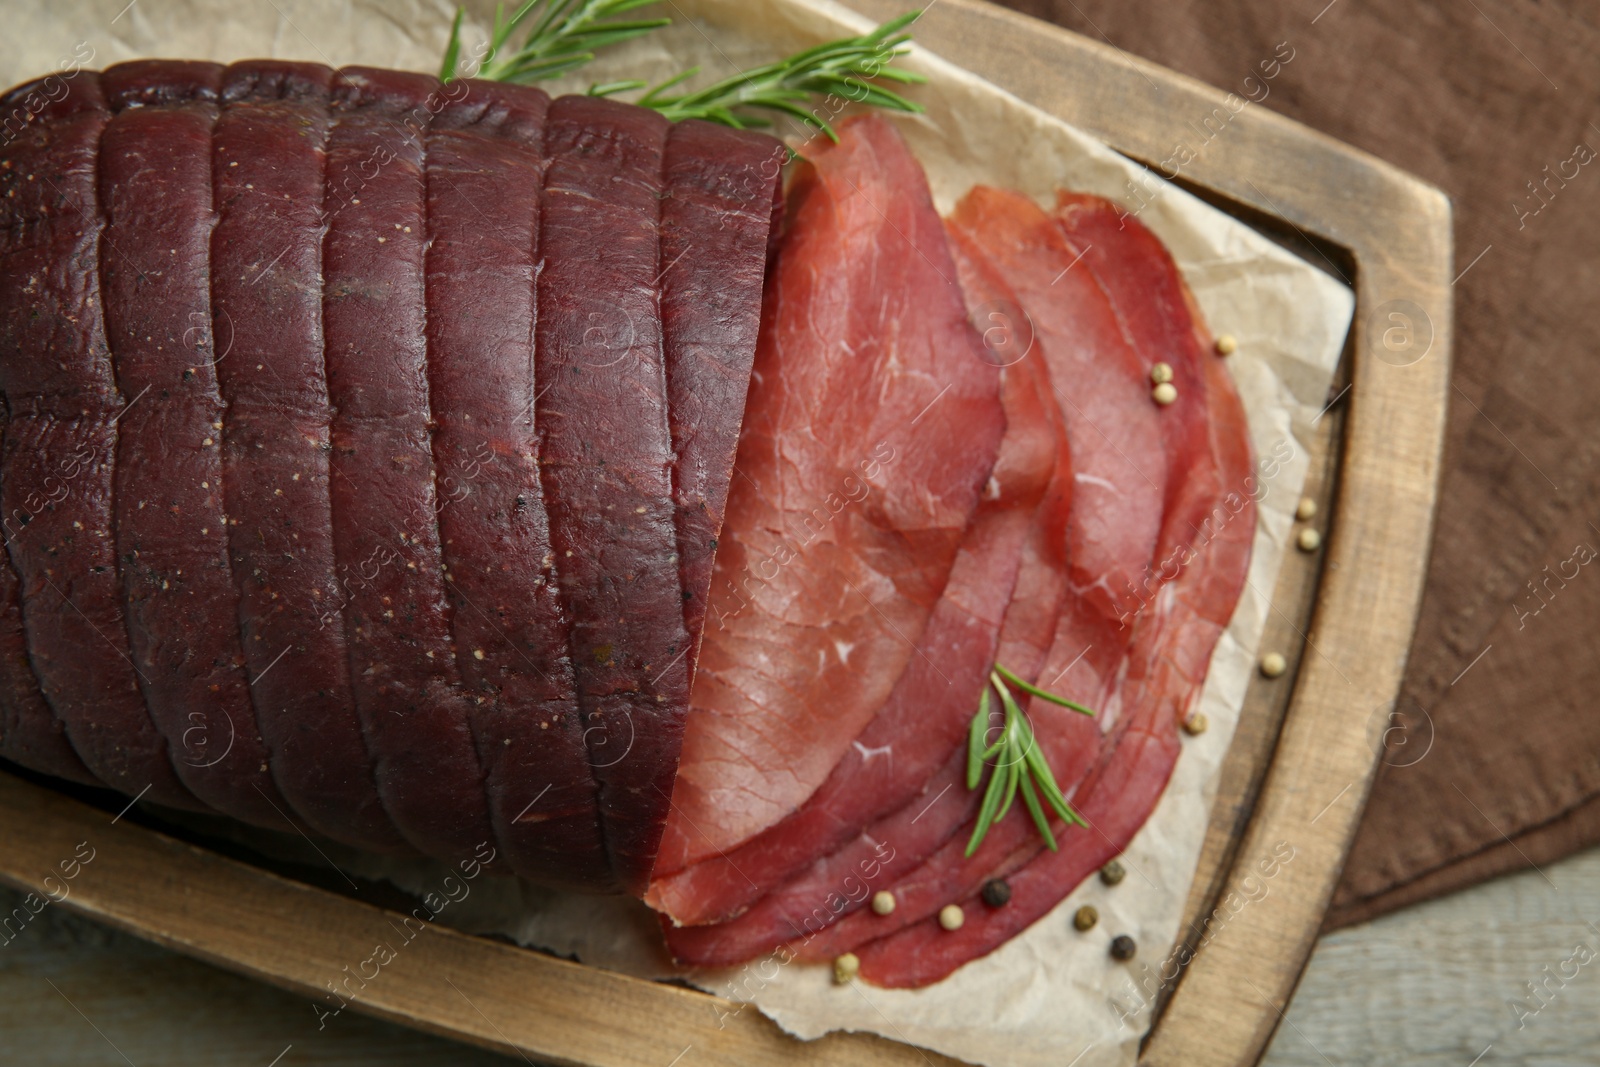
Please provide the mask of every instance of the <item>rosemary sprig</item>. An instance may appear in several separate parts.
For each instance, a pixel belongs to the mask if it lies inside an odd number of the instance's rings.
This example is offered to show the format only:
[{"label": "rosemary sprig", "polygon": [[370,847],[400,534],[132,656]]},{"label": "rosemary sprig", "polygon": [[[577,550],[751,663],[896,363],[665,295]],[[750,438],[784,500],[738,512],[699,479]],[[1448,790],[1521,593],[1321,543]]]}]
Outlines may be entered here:
[{"label": "rosemary sprig", "polygon": [[[482,79],[528,83],[556,78],[593,61],[596,50],[637,37],[671,23],[669,18],[627,20],[618,17],[659,0],[528,0],[506,20],[503,5],[498,7],[486,57],[478,70],[468,73]],[[457,77],[461,46],[460,36],[465,10],[458,7],[439,75],[443,82]],[[511,37],[526,26],[528,31],[519,46],[506,50]]]},{"label": "rosemary sprig", "polygon": [[[835,113],[848,101],[909,113],[921,113],[922,107],[884,86],[871,83],[875,79],[906,85],[926,82],[924,75],[892,66],[893,60],[906,53],[911,34],[902,32],[922,14],[915,10],[883,24],[866,35],[827,42],[776,62],[737,74],[694,92],[669,95],[669,91],[700,72],[694,67],[652,87],[635,103],[657,110],[673,121],[698,118],[738,128],[771,125],[767,119],[749,112],[766,111],[791,116],[836,141],[837,137],[828,119],[803,106],[818,95],[840,101]],[[643,83],[630,82],[595,88],[612,92],[645,87]]]},{"label": "rosemary sprig", "polygon": [[[1009,686],[1047,701],[1092,716],[1093,710],[1035,687],[998,663],[980,697],[979,708],[969,727],[966,781],[969,790],[976,789],[982,780],[984,767],[992,762],[992,770],[965,853],[969,858],[980,846],[990,828],[1008,813],[1019,791],[1031,819],[1052,852],[1058,849],[1044,809],[1047,805],[1064,823],[1088,825],[1067,803]],[[997,740],[986,744],[992,720],[991,687],[999,698],[1004,713]]]}]

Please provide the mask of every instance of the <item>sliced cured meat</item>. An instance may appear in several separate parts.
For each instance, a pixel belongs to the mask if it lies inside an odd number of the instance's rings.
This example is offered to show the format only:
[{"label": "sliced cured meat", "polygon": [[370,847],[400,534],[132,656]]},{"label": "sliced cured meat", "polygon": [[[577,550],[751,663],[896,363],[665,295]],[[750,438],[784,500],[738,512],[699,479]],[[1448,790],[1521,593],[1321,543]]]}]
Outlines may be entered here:
[{"label": "sliced cured meat", "polygon": [[429,385],[435,424],[433,447],[439,496],[437,504],[457,662],[468,695],[496,835],[513,870],[545,884],[597,890],[614,885],[599,822],[596,782],[587,757],[553,562],[546,506],[539,477],[534,332],[544,126],[550,98],[533,87],[466,81],[452,83],[427,135]]},{"label": "sliced cured meat", "polygon": [[1130,594],[1127,610],[1137,612],[1174,573],[1197,536],[1218,494],[1216,466],[1198,460],[1208,452],[1205,364],[1211,357],[1192,342],[1195,329],[1187,292],[1164,246],[1146,227],[1117,204],[1098,196],[1059,192],[1055,217],[1073,255],[1082,257],[1081,267],[1111,302],[1120,332],[1147,374],[1159,363],[1167,364],[1180,401],[1161,410],[1160,421],[1164,449],[1170,463],[1184,467],[1182,476],[1169,474],[1164,504],[1163,534],[1152,563]]},{"label": "sliced cured meat", "polygon": [[334,543],[355,700],[374,759],[378,792],[400,832],[421,851],[447,861],[468,857],[492,835],[481,769],[451,639],[451,609],[443,577],[430,432],[431,411],[427,371],[424,256],[427,238],[423,143],[432,116],[442,104],[438,82],[428,77],[362,68],[340,70],[332,90],[335,121],[328,147],[329,222],[323,248],[325,352],[329,400],[333,408],[330,475]]},{"label": "sliced cured meat", "polygon": [[641,894],[649,877],[670,798],[688,700],[688,640],[676,554],[667,383],[661,331],[659,239],[663,155],[668,122],[656,113],[600,98],[572,96],[556,100],[549,110],[535,352],[540,391],[535,414],[557,580],[570,627],[570,647],[590,758],[600,785],[601,815],[613,872],[620,887]]},{"label": "sliced cured meat", "polygon": [[113,483],[113,529],[123,588],[126,634],[149,715],[165,737],[178,774],[194,795],[225,815],[284,830],[284,801],[274,782],[247,686],[229,555],[220,441],[224,411],[208,339],[211,314],[209,243],[212,229],[211,140],[222,68],[214,64],[142,61],[110,67],[100,78],[112,117],[100,138],[100,206],[107,219],[100,263],[105,331],[119,391],[131,401],[118,422]]},{"label": "sliced cured meat", "polygon": [[[762,897],[756,911],[733,930],[669,932],[669,944],[681,960],[708,963],[701,948],[715,943],[722,954],[748,943],[747,930],[772,939],[740,959],[788,939],[790,927],[780,921],[802,900],[807,911],[868,858],[853,853],[893,839],[897,856],[917,852],[908,835],[948,834],[960,822],[927,815],[929,790],[942,795],[947,774],[928,782],[962,745],[981,690],[997,660],[1029,677],[1037,670],[1052,631],[1064,567],[1039,566],[1045,553],[1059,560],[1072,478],[1066,439],[1041,359],[1036,355],[1005,370],[1001,393],[1006,425],[993,473],[918,648],[884,705],[813,795],[794,813],[731,852],[712,856],[653,884],[646,901],[682,926],[725,922]],[[977,275],[978,266],[952,242],[960,285],[975,316],[1010,299],[997,280]],[[924,814],[889,838],[870,825],[920,796]],[[1030,586],[1018,586],[1019,568],[1026,554],[1031,557]],[[860,834],[856,849],[829,856]],[[921,856],[943,839],[933,837]]]},{"label": "sliced cured meat", "polygon": [[787,150],[771,137],[690,119],[671,126],[664,158],[666,194],[661,206],[661,304],[674,461],[673,488],[685,627],[692,643],[686,659],[692,679],[705,618],[712,574],[760,325],[761,297],[770,244],[782,206],[782,168]]},{"label": "sliced cured meat", "polygon": [[[1104,359],[1110,371],[1098,378],[1083,374],[1083,363],[1096,360],[1091,341],[1111,355],[1130,353],[1118,319],[1138,312],[1138,300],[1118,306],[1046,214],[1026,197],[980,188],[959,204],[951,225],[963,248],[1001,277],[1016,299],[1018,311],[1051,373],[1073,447],[1086,440],[1102,446],[1074,452],[1075,500],[1066,542],[1068,559],[1107,555],[1108,547],[1123,550],[1119,565],[1129,574],[1149,574],[1152,564],[1125,551],[1131,544],[1152,552],[1162,530],[1165,486],[1148,479],[1117,448],[1109,448],[1092,411],[1104,421],[1140,421],[1152,410],[1146,373],[1133,358]],[[1100,711],[1094,721],[1034,700],[1028,705],[1036,736],[1061,788],[1070,796],[1115,735],[1127,704],[1122,689],[1138,600],[1106,597],[1104,586],[1075,566],[1050,650],[1037,681],[1045,688]],[[859,912],[793,947],[805,959],[827,958],[935,914],[943,905],[977,891],[984,882],[1024,863],[1043,846],[1025,812],[1019,808],[991,829],[980,849],[966,856],[967,833],[953,835],[919,866],[900,865],[891,887],[898,905],[890,917]],[[1116,491],[1128,528],[1119,546],[1105,545],[1101,528],[1084,510],[1103,506],[1109,490]],[[1197,461],[1178,455],[1170,465],[1165,455],[1139,465],[1163,470],[1163,477],[1179,477]],[[965,808],[945,804],[943,817],[969,817],[976,803],[969,799]],[[1202,464],[1209,464],[1209,448],[1195,453]],[[1078,315],[1091,325],[1087,335],[1078,327]],[[959,782],[959,769],[952,765],[945,774]]]},{"label": "sliced cured meat", "polygon": [[[22,616],[20,582],[8,555],[0,559],[0,756],[41,772],[83,784],[98,784],[71,746],[63,726],[45,702],[29,660]],[[5,413],[0,410],[0,456],[3,452]],[[8,523],[5,532],[7,539],[13,534]]]},{"label": "sliced cured meat", "polygon": [[[968,917],[960,931],[944,931],[930,915],[898,932],[858,947],[864,978],[885,986],[920,986],[941,979],[967,961],[985,955],[1047,913],[1089,874],[1123,849],[1154,810],[1180,751],[1178,728],[1200,693],[1215,645],[1232,614],[1246,577],[1255,528],[1254,502],[1248,491],[1251,462],[1244,411],[1223,366],[1204,356],[1204,333],[1170,258],[1154,240],[1119,244],[1103,275],[1109,295],[1130,314],[1145,290],[1125,281],[1142,275],[1122,268],[1130,263],[1170,272],[1182,302],[1184,328],[1168,332],[1174,344],[1187,347],[1202,375],[1208,413],[1206,462],[1215,469],[1215,489],[1203,509],[1210,518],[1186,550],[1179,572],[1162,586],[1134,623],[1135,635],[1120,693],[1124,711],[1102,749],[1099,761],[1077,790],[1074,804],[1090,825],[1059,832],[1060,852],[1036,851],[1026,863],[1018,849],[998,869],[1007,872],[1012,897],[1006,907],[990,909],[973,900],[974,886],[961,898]],[[1181,510],[1170,515],[1170,522],[1185,522]]]},{"label": "sliced cured meat", "polygon": [[331,69],[317,65],[265,60],[232,64],[221,79],[224,109],[213,131],[212,186],[217,218],[211,238],[212,321],[188,336],[208,349],[192,357],[213,366],[226,411],[221,432],[222,482],[245,665],[274,776],[290,809],[321,834],[350,845],[384,852],[407,847],[381,804],[354,703],[330,508],[329,449],[331,413],[324,374],[321,266],[322,225],[342,204],[323,195]]},{"label": "sliced cured meat", "polygon": [[[1077,495],[1069,559],[1074,580],[1093,604],[1116,616],[1130,610],[1130,593],[1145,576],[1154,557],[1168,476],[1162,429],[1162,410],[1151,400],[1149,368],[1127,341],[1121,321],[1101,287],[1046,213],[1023,194],[978,185],[958,205],[951,219],[994,264],[1014,290],[1048,359],[1073,450]],[[1133,491],[1139,484],[1155,492]]]},{"label": "sliced cured meat", "polygon": [[666,874],[736,846],[792,813],[816,791],[884,703],[912,657],[942,592],[1004,430],[997,376],[966,316],[945,237],[920,169],[891,125],[871,115],[840,126],[840,143],[821,147],[796,180],[795,212],[768,295],[695,685],[694,704],[657,871]]},{"label": "sliced cured meat", "polygon": [[[129,795],[183,808],[201,807],[173,772],[165,740],[150,721],[127,642],[113,531],[112,465],[119,417],[128,407],[116,388],[102,324],[99,262],[117,251],[102,241],[103,222],[95,179],[99,138],[109,118],[97,74],[82,72],[66,94],[40,105],[33,122],[8,143],[0,176],[0,292],[8,293],[0,328],[6,350],[32,357],[0,360],[0,382],[9,412],[0,467],[8,550],[20,582],[28,652],[45,697],[84,763],[102,782]],[[8,110],[32,90],[25,86],[4,100]]]},{"label": "sliced cured meat", "polygon": [[[895,896],[896,908],[889,916],[848,908],[840,921],[818,932],[811,929],[789,946],[801,960],[826,960],[936,914],[944,905],[977,892],[991,878],[1003,876],[1042,850],[1043,844],[1027,812],[1018,807],[989,829],[980,847],[967,857],[966,850],[982,791],[964,789],[964,751],[946,769],[941,779],[960,800],[946,800],[929,816],[947,823],[935,846],[910,853],[882,886]],[[1119,631],[1114,622],[1070,594],[1055,631],[1062,647],[1074,641],[1091,649],[1051,689],[1099,710],[1095,720],[1036,699],[1025,705],[1037,743],[1064,793],[1076,807],[1084,776],[1090,773],[1105,746],[1097,720],[1117,715],[1118,669],[1127,651],[1126,631]],[[1059,841],[1063,829],[1052,815],[1052,829]],[[1041,675],[1035,681],[1042,686],[1049,678]]]}]

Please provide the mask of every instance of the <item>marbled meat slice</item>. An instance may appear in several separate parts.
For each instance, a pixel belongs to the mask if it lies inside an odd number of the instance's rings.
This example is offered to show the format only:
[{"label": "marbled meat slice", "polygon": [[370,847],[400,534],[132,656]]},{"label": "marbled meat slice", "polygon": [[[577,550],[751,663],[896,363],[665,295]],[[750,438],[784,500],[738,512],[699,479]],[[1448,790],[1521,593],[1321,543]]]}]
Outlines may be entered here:
[{"label": "marbled meat slice", "polygon": [[[103,222],[96,183],[98,145],[108,117],[98,73],[79,72],[65,94],[37,102],[32,121],[8,143],[0,173],[0,291],[11,295],[3,303],[0,337],[7,351],[29,357],[0,359],[0,381],[9,413],[0,472],[8,551],[21,583],[22,611],[29,655],[46,701],[63,723],[75,751],[99,780],[123,793],[182,808],[202,808],[174,773],[165,739],[150,720],[128,646],[113,532],[112,477],[118,418],[131,399],[118,394],[103,329],[99,260],[118,253],[102,241]],[[3,101],[8,112],[44,88],[23,86]]]},{"label": "marbled meat slice", "polygon": [[[1000,908],[985,908],[969,893],[962,898],[968,920],[958,931],[944,931],[931,915],[894,934],[858,947],[863,976],[877,984],[895,987],[923,986],[990,952],[1049,912],[1088,875],[1123,850],[1154,810],[1180,752],[1179,723],[1189,715],[1203,685],[1215,645],[1233,613],[1246,578],[1255,529],[1255,502],[1248,489],[1252,468],[1247,425],[1241,403],[1224,366],[1207,356],[1204,329],[1171,259],[1158,242],[1121,237],[1101,276],[1121,315],[1182,313],[1183,325],[1166,333],[1174,344],[1188,348],[1202,379],[1207,418],[1207,450],[1191,463],[1215,468],[1214,488],[1206,504],[1204,524],[1184,554],[1183,566],[1161,586],[1133,621],[1134,638],[1119,692],[1122,709],[1097,763],[1077,789],[1074,803],[1089,824],[1058,832],[1059,852],[1034,849],[1031,859],[1019,864],[1025,845],[1003,865],[1011,891],[1010,903]],[[1181,305],[1150,305],[1147,284],[1154,270],[1170,272],[1168,282],[1183,298]],[[1189,522],[1183,509],[1170,513],[1167,522]]]},{"label": "marbled meat slice", "polygon": [[221,451],[224,405],[219,393],[211,345],[211,278],[209,244],[213,222],[211,147],[222,68],[215,64],[147,60],[111,66],[100,78],[112,117],[100,138],[99,197],[106,220],[100,265],[105,330],[119,391],[130,400],[118,423],[113,486],[113,529],[123,588],[127,639],[150,716],[165,737],[178,775],[197,797],[229,817],[286,831],[285,802],[273,780],[247,683],[229,555]]},{"label": "marbled meat slice", "polygon": [[596,781],[587,756],[562,613],[539,469],[534,334],[544,128],[550,100],[537,88],[476,81],[452,82],[427,135],[429,368],[440,528],[458,667],[468,696],[496,834],[510,867],[531,880],[579,889],[603,889],[614,885],[599,822]]},{"label": "marbled meat slice", "polygon": [[659,239],[667,120],[653,112],[597,97],[569,96],[554,101],[548,118],[536,343],[536,377],[541,383],[535,412],[557,581],[570,626],[570,647],[590,758],[599,782],[601,817],[613,873],[620,888],[641,895],[648,880],[670,799],[688,701],[688,651],[672,503],[672,449],[661,325]]},{"label": "marbled meat slice", "polygon": [[375,763],[378,792],[401,833],[422,852],[448,862],[467,857],[493,838],[483,778],[455,658],[438,531],[427,364],[424,256],[427,236],[423,141],[433,114],[443,105],[439,83],[425,76],[363,68],[340,70],[331,89],[334,124],[328,147],[329,222],[323,248],[325,359],[332,419],[330,482],[335,549],[355,700]]},{"label": "marbled meat slice", "polygon": [[290,808],[314,830],[346,844],[385,852],[407,848],[379,798],[353,695],[330,508],[329,457],[330,409],[323,362],[322,227],[343,206],[335,188],[324,198],[330,68],[312,64],[259,59],[231,65],[222,78],[224,109],[213,132],[212,181],[218,221],[211,235],[212,320],[204,335],[226,410],[221,431],[222,480],[245,661],[274,776]]},{"label": "marbled meat slice", "polygon": [[695,684],[693,707],[657,871],[667,874],[745,841],[795,811],[822,783],[885,701],[913,655],[941,593],[995,458],[1003,428],[997,377],[966,314],[943,231],[921,169],[889,122],[869,116],[840,125],[840,144],[820,146],[796,180],[795,215],[771,280]]},{"label": "marbled meat slice", "polygon": [[1135,613],[1179,569],[1217,496],[1216,467],[1199,459],[1209,451],[1204,365],[1213,355],[1196,347],[1188,293],[1163,244],[1140,222],[1115,202],[1090,194],[1058,192],[1055,218],[1068,246],[1083,270],[1113,305],[1120,332],[1148,375],[1158,363],[1166,363],[1179,400],[1160,411],[1161,432],[1168,463],[1183,470],[1181,477],[1169,472],[1164,503],[1163,534],[1150,565],[1133,591]]},{"label": "marbled meat slice", "polygon": [[704,626],[714,562],[760,326],[763,282],[783,200],[781,174],[787,150],[769,136],[689,119],[671,126],[665,150],[666,197],[661,205],[661,306],[674,460],[673,489],[685,625],[691,644],[687,659],[691,679]]},{"label": "marbled meat slice", "polygon": [[[1019,568],[1030,547],[1062,556],[1064,523],[1071,491],[1071,469],[1065,434],[1041,357],[1036,354],[1003,370],[1002,401],[1006,424],[995,467],[917,650],[885,703],[814,794],[794,813],[729,853],[712,856],[653,884],[646,901],[682,926],[727,922],[759,899],[758,913],[779,917],[794,911],[794,897],[805,900],[807,912],[856,866],[854,858],[825,859],[876,822],[917,797],[947,784],[937,772],[962,745],[981,691],[996,660],[1030,678],[1038,667],[1052,630],[1061,585],[1030,567],[1030,586],[1018,585]],[[995,279],[978,276],[976,264],[951,241],[959,282],[976,324],[1009,297]],[[669,930],[669,944],[680,959],[702,963],[698,948],[716,942],[727,953],[738,932],[722,927],[715,931]],[[910,833],[926,836],[941,820],[922,817]],[[988,354],[997,365],[1012,361],[1000,345]],[[768,928],[774,944],[791,936],[781,926]],[[736,925],[749,930],[762,924],[758,916],[747,916]],[[896,835],[896,854],[916,848]],[[824,887],[812,895],[804,882]]]},{"label": "marbled meat slice", "polygon": [[[748,912],[723,926],[667,931],[668,945],[677,956],[688,961],[725,964],[769,950],[781,942],[802,958],[832,958],[847,947],[878,935],[894,920],[863,910],[873,891],[908,881],[932,854],[963,853],[971,820],[982,794],[965,787],[965,746],[959,744],[909,803],[869,825],[849,843],[757,902]],[[1059,616],[1079,610],[1068,598],[1067,535],[1075,479],[1065,427],[1055,402],[1044,346],[1006,282],[956,227],[950,227],[951,245],[974,322],[985,329],[991,355],[1007,367],[1007,385],[1027,374],[1046,403],[1057,455],[1048,489],[1035,512],[1000,639],[998,661],[1028,680],[1062,686],[1059,667],[1046,679],[1038,675],[1057,636]],[[1061,734],[1094,736],[1095,729],[1078,716],[1039,704],[1033,717],[1042,744],[1055,744]],[[1104,694],[1081,687],[1068,694],[1084,701]],[[1066,771],[1073,769],[1056,754],[1055,765]],[[1081,668],[1072,681],[1080,684],[1085,676]]]}]

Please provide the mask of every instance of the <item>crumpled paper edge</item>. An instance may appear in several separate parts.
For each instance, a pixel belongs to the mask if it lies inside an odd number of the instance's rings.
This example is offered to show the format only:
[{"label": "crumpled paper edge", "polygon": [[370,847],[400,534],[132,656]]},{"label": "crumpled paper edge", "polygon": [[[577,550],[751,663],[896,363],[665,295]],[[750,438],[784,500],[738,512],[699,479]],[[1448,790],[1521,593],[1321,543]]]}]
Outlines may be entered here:
[{"label": "crumpled paper edge", "polygon": [[[815,1037],[832,1030],[864,1030],[993,1067],[1131,1064],[1149,1020],[1148,972],[1110,961],[1104,943],[1117,932],[1136,937],[1142,960],[1159,962],[1175,941],[1225,755],[1249,679],[1306,470],[1310,420],[1321,407],[1354,310],[1349,288],[1088,136],[921,49],[906,63],[933,79],[913,92],[928,114],[897,119],[929,175],[942,210],[978,181],[1020,189],[1048,205],[1059,185],[1131,202],[1138,187],[1147,203],[1140,216],[1170,247],[1214,331],[1238,337],[1241,349],[1227,361],[1245,402],[1257,459],[1289,453],[1264,485],[1249,583],[1214,657],[1199,706],[1212,725],[1204,735],[1189,739],[1164,797],[1123,858],[1130,876],[1114,890],[1092,878],[1023,935],[933,987],[912,991],[833,986],[827,968],[797,965],[691,976],[702,987],[752,1004],[797,1037]],[[0,43],[0,81],[10,84],[77,61],[91,67],[156,54],[229,60],[260,55],[433,70],[453,11],[444,1],[288,0],[240,8],[220,0],[174,0],[158,5],[60,1],[8,13],[11,32]],[[680,0],[671,4],[676,26],[603,57],[567,88],[620,77],[660,78],[697,62],[716,78],[814,42],[867,29],[870,22],[827,0]],[[644,977],[672,974],[650,914],[634,900],[573,897],[509,880],[483,881],[441,920],[472,933],[502,933],[522,943]],[[339,851],[340,866],[420,894],[437,888],[442,868]],[[1088,936],[1071,930],[1070,913],[1086,901],[1098,907],[1102,921]],[[487,22],[488,3],[468,5],[479,26]]]}]

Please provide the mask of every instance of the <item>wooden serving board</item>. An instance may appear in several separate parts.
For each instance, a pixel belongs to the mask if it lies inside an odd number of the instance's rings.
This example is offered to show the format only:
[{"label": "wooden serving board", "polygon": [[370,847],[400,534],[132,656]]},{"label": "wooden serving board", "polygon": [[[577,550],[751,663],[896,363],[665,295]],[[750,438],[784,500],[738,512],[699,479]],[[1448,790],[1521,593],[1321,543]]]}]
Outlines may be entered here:
[{"label": "wooden serving board", "polygon": [[[1307,493],[1318,501],[1324,548],[1285,561],[1262,648],[1285,654],[1290,671],[1252,685],[1225,768],[1185,918],[1191,961],[1157,991],[1158,1016],[1141,1061],[1164,1067],[1235,1067],[1256,1062],[1280,1021],[1310,952],[1368,791],[1416,620],[1431,533],[1448,387],[1452,256],[1450,207],[1442,192],[1367,156],[1256,106],[1232,116],[1226,152],[1206,154],[1185,168],[1180,184],[1351,281],[1357,294],[1356,317],[1327,411],[1318,419]],[[110,810],[12,775],[0,774],[0,881],[40,895],[70,889],[59,905],[170,948],[322,1001],[328,984],[371,957],[376,943],[401,943],[351,1009],[532,1060],[590,1067],[663,1067],[693,1051],[696,1065],[925,1064],[951,1061],[897,1042],[845,1033],[802,1044],[756,1013],[709,994],[623,976],[435,926],[408,938],[400,914],[161,833]],[[1187,135],[1185,121],[1222,105],[1222,93],[1099,43],[976,0],[939,0],[916,25],[917,42],[1151,166]],[[1257,865],[1282,842],[1295,850],[1262,891]],[[856,0],[855,7],[880,20],[900,13],[902,0]],[[95,854],[68,884],[59,875],[83,841]]]}]

